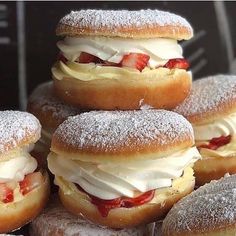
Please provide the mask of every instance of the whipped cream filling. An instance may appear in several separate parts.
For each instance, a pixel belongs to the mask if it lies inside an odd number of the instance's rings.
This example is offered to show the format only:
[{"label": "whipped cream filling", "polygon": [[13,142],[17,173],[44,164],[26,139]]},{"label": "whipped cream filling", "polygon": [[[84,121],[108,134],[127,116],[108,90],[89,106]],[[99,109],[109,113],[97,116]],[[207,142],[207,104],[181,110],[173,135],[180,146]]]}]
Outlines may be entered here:
[{"label": "whipped cream filling", "polygon": [[14,181],[17,182],[22,181],[27,174],[34,172],[34,171],[37,167],[37,162],[28,152],[23,149],[19,150],[9,154],[8,154],[10,158],[8,158],[5,160],[0,160],[0,183],[5,183]]},{"label": "whipped cream filling", "polygon": [[169,59],[178,58],[182,58],[183,51],[177,40],[164,38],[144,39],[139,39],[121,38],[115,37],[111,38],[107,37],[88,37],[65,37],[65,39],[57,43],[58,47],[62,53],[69,61],[73,62],[79,57],[81,52],[85,52],[93,55],[103,60],[115,63],[119,63],[122,59],[124,55],[131,53],[142,53],[150,56],[148,67],[153,68],[165,65]]},{"label": "whipped cream filling", "polygon": [[208,140],[208,141],[214,138],[222,136],[227,136],[229,135],[234,136],[236,133],[236,113],[233,113],[223,118],[215,120],[215,121],[199,125],[193,125],[194,133],[196,142],[197,141],[204,141]]},{"label": "whipped cream filling", "polygon": [[196,147],[186,149],[174,153],[166,157],[155,159],[129,161],[125,161],[125,163],[95,163],[78,160],[71,160],[62,156],[58,156],[54,153],[50,153],[48,157],[48,166],[50,170],[54,175],[59,176],[70,182],[76,183],[82,187],[87,192],[92,195],[102,199],[108,200],[124,196],[133,198],[138,194],[154,189],[172,186],[172,180],[181,176],[185,168],[199,159],[200,155]]},{"label": "whipped cream filling", "polygon": [[204,156],[218,156],[220,157],[235,156],[236,154],[236,113],[233,113],[220,119],[215,120],[215,121],[199,125],[193,125],[194,132],[195,138],[197,145],[198,146],[205,143],[207,144],[212,138],[216,138],[218,137],[231,135],[231,139],[230,143],[220,147],[216,150],[212,150],[204,148],[201,148],[200,153]]}]

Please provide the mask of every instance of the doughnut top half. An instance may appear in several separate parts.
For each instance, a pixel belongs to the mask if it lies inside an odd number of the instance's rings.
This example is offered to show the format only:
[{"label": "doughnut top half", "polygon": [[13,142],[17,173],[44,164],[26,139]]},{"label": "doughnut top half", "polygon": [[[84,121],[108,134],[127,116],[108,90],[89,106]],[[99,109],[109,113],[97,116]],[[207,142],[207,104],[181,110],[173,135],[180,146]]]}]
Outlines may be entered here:
[{"label": "doughnut top half", "polygon": [[184,100],[184,102],[175,108],[174,111],[182,115],[188,119],[191,123],[196,124],[208,122],[218,119],[222,117],[231,113],[236,112],[236,76],[232,75],[216,75],[207,77],[194,81],[192,85],[192,89],[189,96]]},{"label": "doughnut top half", "polygon": [[85,35],[96,36],[140,38],[155,38],[159,37],[166,38],[171,38],[179,40],[192,38],[193,34],[193,29],[186,19],[178,15],[169,12],[157,10],[149,10],[151,9],[134,11],[122,10],[102,10],[89,9],[85,10],[73,11],[61,19],[56,29],[56,34],[60,36],[81,36]]},{"label": "doughnut top half", "polygon": [[112,155],[109,157],[114,159],[115,155],[122,155],[127,157],[142,154],[150,154],[155,153],[157,157],[165,152],[170,152],[192,146],[194,143],[192,126],[184,117],[174,112],[162,110],[156,110],[125,111],[94,111],[86,113],[83,113],[77,116],[71,117],[61,124],[53,135],[51,150],[56,153],[81,154],[93,155],[98,158],[101,158],[107,155]]},{"label": "doughnut top half", "polygon": [[31,114],[26,112],[14,111],[12,111],[8,110],[10,111],[0,111],[0,155],[15,148],[24,146],[30,144],[35,143],[40,137],[41,130],[41,126],[37,118]]}]

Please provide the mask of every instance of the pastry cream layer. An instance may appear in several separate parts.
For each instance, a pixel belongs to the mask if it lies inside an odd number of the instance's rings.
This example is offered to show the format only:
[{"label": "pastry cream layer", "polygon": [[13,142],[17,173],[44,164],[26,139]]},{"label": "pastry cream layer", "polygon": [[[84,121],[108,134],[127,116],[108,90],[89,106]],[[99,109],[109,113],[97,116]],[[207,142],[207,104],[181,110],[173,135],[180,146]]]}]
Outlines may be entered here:
[{"label": "pastry cream layer", "polygon": [[37,167],[37,162],[26,150],[22,149],[17,149],[6,154],[5,158],[3,158],[0,162],[0,183],[17,182],[22,181],[27,174],[34,172],[34,171]]},{"label": "pastry cream layer", "polygon": [[62,53],[68,60],[73,62],[79,57],[81,52],[85,52],[93,55],[105,61],[116,63],[120,63],[124,55],[131,53],[142,53],[150,56],[150,59],[148,63],[148,67],[154,68],[165,65],[169,59],[178,58],[182,58],[182,54],[183,52],[181,47],[178,43],[177,40],[164,38],[146,39],[135,39],[112,37],[113,38],[105,37],[90,37],[67,37],[63,40],[58,42],[57,45]]},{"label": "pastry cream layer", "polygon": [[218,137],[231,135],[231,139],[230,143],[220,147],[216,150],[212,150],[204,148],[200,148],[200,152],[203,157],[205,156],[216,157],[225,157],[236,156],[236,113],[233,113],[220,119],[215,120],[215,121],[199,125],[193,125],[194,132],[196,143],[197,147],[198,146],[205,143],[206,145],[212,138],[216,138]]},{"label": "pastry cream layer", "polygon": [[54,78],[60,80],[64,78],[72,78],[77,79],[83,81],[100,80],[105,79],[127,80],[127,79],[136,81],[145,79],[152,80],[152,79],[157,80],[165,79],[169,76],[173,75],[177,70],[181,71],[183,69],[171,69],[160,67],[155,69],[151,69],[147,67],[142,70],[142,72],[134,68],[122,67],[106,66],[102,66],[98,64],[90,63],[86,64],[73,62],[67,62],[66,64],[61,61],[57,62],[52,68],[52,73]]},{"label": "pastry cream layer", "polygon": [[157,189],[172,186],[173,179],[179,178],[183,174],[183,170],[188,166],[190,166],[201,157],[196,147],[174,153],[166,157],[155,159],[128,161],[121,163],[117,163],[110,162],[104,163],[95,163],[78,160],[71,160],[62,156],[58,156],[54,153],[50,153],[48,159],[48,166],[51,172],[56,176],[60,176],[67,181],[79,184],[84,190],[90,194],[99,198],[108,200],[123,196],[134,197],[139,193],[145,192],[153,189]]}]

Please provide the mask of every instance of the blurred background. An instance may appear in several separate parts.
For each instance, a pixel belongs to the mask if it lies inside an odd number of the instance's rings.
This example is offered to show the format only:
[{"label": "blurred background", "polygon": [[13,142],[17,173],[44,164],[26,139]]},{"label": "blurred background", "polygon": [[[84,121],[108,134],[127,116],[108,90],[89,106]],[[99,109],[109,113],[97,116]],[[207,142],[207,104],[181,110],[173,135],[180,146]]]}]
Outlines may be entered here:
[{"label": "blurred background", "polygon": [[117,1],[111,2],[92,2],[90,1],[70,2],[4,2],[0,1],[0,8],[0,102],[0,109],[24,109],[26,104],[27,97],[30,93],[38,84],[51,79],[51,74],[50,69],[56,58],[58,51],[56,47],[56,43],[58,39],[55,35],[55,28],[60,18],[72,10],[89,8],[102,9],[161,9],[177,13],[188,19],[194,28],[195,35],[193,39],[181,42],[184,49],[184,55],[190,61],[193,74],[195,79],[211,74],[224,73],[236,73],[236,40],[232,40],[236,37],[236,22],[235,18],[236,6],[236,2],[224,2],[220,1],[214,2],[195,2],[147,1],[121,2]]}]

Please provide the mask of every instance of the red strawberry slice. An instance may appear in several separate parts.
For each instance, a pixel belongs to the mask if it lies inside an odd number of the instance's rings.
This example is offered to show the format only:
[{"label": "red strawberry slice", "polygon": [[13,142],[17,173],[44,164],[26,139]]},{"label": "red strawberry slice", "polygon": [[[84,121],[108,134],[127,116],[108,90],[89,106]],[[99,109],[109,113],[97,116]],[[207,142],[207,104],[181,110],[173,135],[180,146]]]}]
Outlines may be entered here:
[{"label": "red strawberry slice", "polygon": [[93,63],[91,62],[96,63],[101,63],[102,61],[101,59],[95,56],[85,52],[81,52],[81,53],[78,60],[79,63]]},{"label": "red strawberry slice", "polygon": [[218,148],[227,144],[231,141],[231,135],[227,135],[229,136],[221,136],[216,138],[212,138],[209,142],[209,144],[204,144],[199,146],[198,148],[205,148],[213,150],[219,149]]},{"label": "red strawberry slice", "polygon": [[19,182],[20,188],[20,192],[23,194],[21,195],[25,195],[34,189],[38,187],[43,184],[43,177],[41,173],[42,172],[36,172],[26,175],[23,181]]},{"label": "red strawberry slice", "polygon": [[122,60],[121,63],[122,67],[126,67],[135,68],[141,71],[146,67],[148,62],[150,58],[151,57],[145,54],[139,53],[131,53],[127,55],[124,55]]},{"label": "red strawberry slice", "polygon": [[185,70],[189,68],[189,64],[187,60],[182,58],[174,58],[176,59],[171,59],[163,66],[170,69],[185,69]]},{"label": "red strawberry slice", "polygon": [[2,201],[4,203],[8,203],[13,201],[14,199],[14,197],[13,190],[7,186],[8,185],[4,183],[0,183],[0,201]]}]

